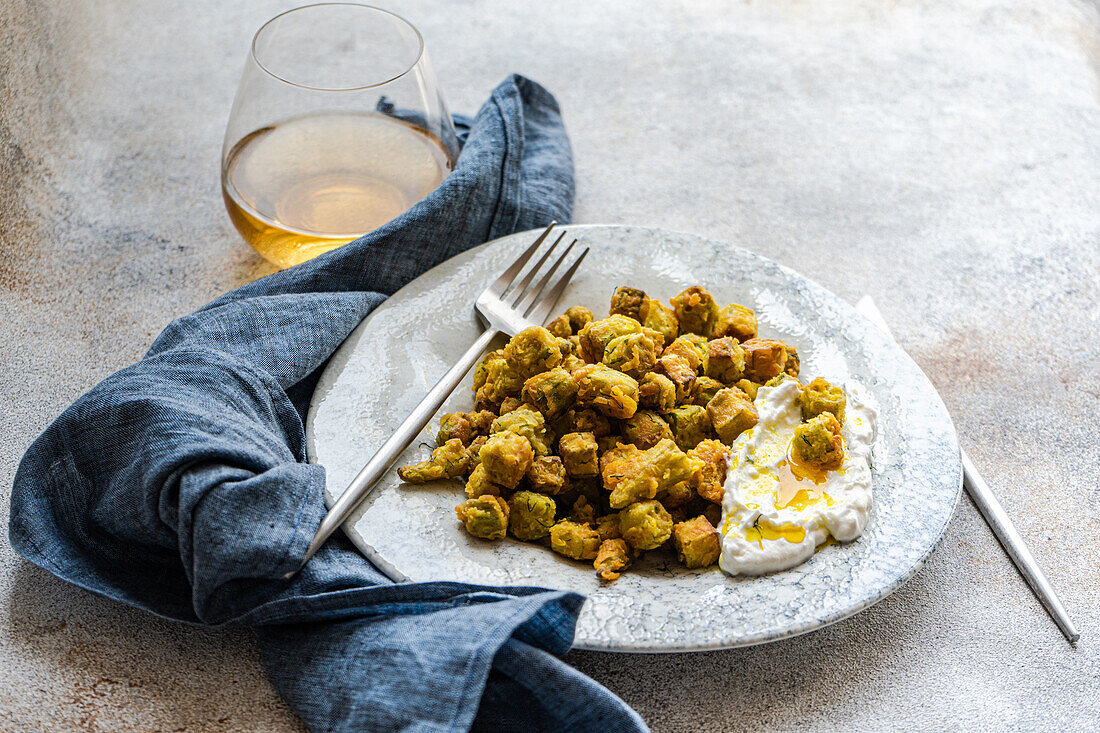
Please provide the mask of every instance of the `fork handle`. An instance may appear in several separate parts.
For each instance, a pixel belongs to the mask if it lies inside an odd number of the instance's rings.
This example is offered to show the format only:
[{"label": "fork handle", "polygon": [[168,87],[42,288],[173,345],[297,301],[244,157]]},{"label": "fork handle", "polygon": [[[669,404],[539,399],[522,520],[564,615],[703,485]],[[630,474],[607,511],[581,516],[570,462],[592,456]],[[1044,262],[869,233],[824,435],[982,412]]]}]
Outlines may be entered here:
[{"label": "fork handle", "polygon": [[[486,350],[499,330],[489,327],[440,379],[359,472],[325,516],[302,561],[303,566],[314,555],[333,532],[340,527],[355,509],[369,494],[378,480],[383,476],[395,460],[415,438]],[[298,570],[294,570],[285,577],[292,577]]]}]

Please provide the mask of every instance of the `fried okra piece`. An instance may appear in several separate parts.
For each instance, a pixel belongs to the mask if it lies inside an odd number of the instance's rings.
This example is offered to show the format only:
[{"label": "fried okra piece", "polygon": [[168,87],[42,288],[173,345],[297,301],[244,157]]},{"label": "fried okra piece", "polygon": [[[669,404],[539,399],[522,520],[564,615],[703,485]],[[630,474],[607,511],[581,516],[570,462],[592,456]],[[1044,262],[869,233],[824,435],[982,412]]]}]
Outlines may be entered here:
[{"label": "fried okra piece", "polygon": [[670,344],[679,334],[679,325],[674,311],[656,299],[646,297],[639,308],[640,319],[644,327],[655,331],[661,334],[663,338],[663,344]]},{"label": "fried okra piece", "polygon": [[444,478],[454,478],[465,474],[469,463],[469,457],[465,447],[460,439],[454,438],[447,441],[441,446],[433,450],[430,459],[398,468],[398,475],[404,481],[410,483],[423,483]]},{"label": "fried okra piece", "polygon": [[703,440],[711,436],[712,424],[706,408],[695,405],[683,405],[672,410],[666,416],[677,446],[684,451],[692,449]]},{"label": "fried okra piece", "polygon": [[526,475],[532,490],[539,493],[554,496],[560,494],[566,490],[567,483],[567,475],[565,467],[560,456],[549,455],[535,458],[531,466],[527,471]]},{"label": "fried okra piece", "polygon": [[519,396],[525,379],[511,367],[505,358],[502,350],[491,352],[482,360],[475,373],[475,403],[478,410],[486,410],[496,412],[505,398]]},{"label": "fried okra piece", "polygon": [[639,410],[632,417],[622,421],[621,426],[623,437],[629,442],[641,449],[647,449],[657,444],[660,440],[674,437],[666,421],[658,414],[649,410]]},{"label": "fried okra piece", "polygon": [[561,315],[552,320],[547,326],[548,330],[559,338],[569,338],[577,335],[583,327],[593,320],[593,314],[589,309],[583,306],[572,306]]},{"label": "fried okra piece", "polygon": [[714,396],[722,389],[727,388],[722,382],[706,376],[700,376],[696,380],[693,386],[691,397],[691,404],[705,407]]},{"label": "fried okra piece", "polygon": [[557,337],[541,326],[533,326],[521,331],[510,340],[504,349],[504,357],[511,368],[524,380],[534,375],[558,366],[565,356],[562,344]]},{"label": "fried okra piece", "polygon": [[612,509],[619,509],[637,500],[655,498],[659,482],[651,468],[646,453],[628,442],[609,449],[599,458],[600,472],[604,489],[610,492],[609,503]]},{"label": "fried okra piece", "polygon": [[617,580],[623,571],[629,568],[632,558],[632,552],[627,542],[622,539],[606,539],[600,545],[594,563],[594,567],[597,572],[597,576],[602,580],[611,581]]},{"label": "fried okra piece", "polygon": [[741,344],[745,358],[744,376],[748,379],[760,383],[764,383],[783,372],[787,362],[788,356],[787,346],[784,342],[772,339],[758,339],[749,340]]},{"label": "fried okra piece", "polygon": [[595,363],[602,361],[606,346],[615,338],[630,334],[642,334],[642,325],[637,321],[624,315],[612,315],[607,318],[590,322],[579,333],[582,352],[580,355],[588,361]]},{"label": "fried okra piece", "polygon": [[753,402],[738,388],[727,388],[718,392],[708,404],[706,409],[712,425],[720,440],[727,445],[731,445],[738,436],[745,430],[754,426],[758,420],[758,414]]},{"label": "fried okra piece", "polygon": [[705,370],[706,375],[727,385],[732,385],[742,378],[745,366],[745,354],[743,349],[734,338],[727,336],[709,341],[707,345],[708,355]]},{"label": "fried okra piece", "polygon": [[800,425],[795,429],[791,444],[791,454],[796,461],[822,470],[834,470],[842,465],[844,458],[844,446],[840,424],[831,412],[825,412]]},{"label": "fried okra piece", "polygon": [[737,382],[735,386],[743,391],[751,400],[755,400],[758,389],[764,385],[746,379],[742,379]]},{"label": "fried okra piece", "polygon": [[757,334],[757,320],[753,310],[739,304],[729,304],[718,311],[712,334],[713,338],[731,337],[741,342],[756,338]]},{"label": "fried okra piece", "polygon": [[609,311],[610,315],[623,315],[641,322],[640,309],[643,302],[646,298],[646,294],[641,290],[626,286],[619,286],[612,295]]},{"label": "fried okra piece", "polygon": [[622,419],[632,416],[636,411],[638,404],[638,382],[630,376],[602,364],[592,364],[580,369],[573,375],[578,387],[578,403],[583,407],[592,407],[607,416]]},{"label": "fried okra piece", "polygon": [[784,372],[789,375],[796,378],[799,376],[800,368],[800,358],[794,346],[787,345],[787,349],[788,357],[787,362],[784,368]]},{"label": "fried okra piece", "polygon": [[842,389],[831,384],[823,378],[818,377],[805,386],[800,396],[801,409],[803,420],[809,420],[825,412],[831,412],[839,422],[843,422],[846,403],[846,396]]},{"label": "fried okra piece", "polygon": [[666,375],[651,372],[644,375],[639,383],[639,402],[641,406],[661,412],[667,412],[675,407],[676,399],[676,387]]},{"label": "fried okra piece", "polygon": [[572,407],[577,395],[577,385],[571,374],[566,369],[558,367],[531,377],[525,382],[522,392],[523,399],[538,410],[547,420],[553,420]]},{"label": "fried okra piece", "polygon": [[705,289],[699,286],[693,286],[686,289],[671,300],[681,331],[709,337],[716,321],[719,309],[712,295]]},{"label": "fried okra piece", "polygon": [[498,362],[504,364],[503,350],[494,350],[485,354],[475,367],[474,374],[473,388],[475,392],[480,388],[487,383],[490,375],[490,365]]},{"label": "fried okra piece", "polygon": [[437,434],[437,444],[442,445],[452,438],[460,439],[464,445],[469,445],[473,439],[481,435],[486,435],[495,415],[486,410],[476,412],[466,413],[459,412],[444,414],[440,421],[440,429]]},{"label": "fried okra piece", "polygon": [[578,334],[582,328],[594,320],[594,316],[589,308],[578,305],[568,307],[564,314],[568,320],[573,334]]},{"label": "fried okra piece", "polygon": [[708,342],[705,337],[688,333],[678,337],[665,347],[662,356],[675,354],[683,358],[698,375],[705,369],[708,356]]},{"label": "fried okra piece", "polygon": [[638,379],[653,369],[661,353],[661,338],[659,334],[642,333],[628,334],[614,338],[606,346],[602,361],[608,366]]},{"label": "fried okra piece", "polygon": [[695,518],[676,524],[672,530],[672,537],[678,558],[687,568],[700,568],[709,566],[717,562],[721,549],[720,535],[705,516],[696,516]]},{"label": "fried okra piece", "polygon": [[602,516],[597,518],[595,526],[600,536],[601,542],[611,539],[621,539],[621,533],[618,512]]},{"label": "fried okra piece", "polygon": [[516,409],[500,416],[495,419],[490,427],[490,437],[500,432],[510,432],[527,438],[536,456],[549,455],[552,451],[552,436],[548,436],[544,418],[541,413],[524,404]]},{"label": "fried okra piece", "polygon": [[675,353],[661,356],[655,368],[656,372],[666,377],[673,383],[675,390],[675,403],[682,403],[689,400],[697,375],[695,370],[686,359]]},{"label": "fried okra piece", "polygon": [[508,528],[517,539],[528,541],[536,540],[548,535],[554,523],[556,508],[555,501],[548,496],[530,491],[517,491],[509,501],[509,515]]},{"label": "fried okra piece", "polygon": [[625,541],[638,550],[654,550],[668,540],[672,533],[673,523],[668,511],[656,500],[634,502],[620,512],[620,530]]},{"label": "fried okra piece", "polygon": [[609,502],[612,509],[619,509],[639,500],[653,499],[660,492],[669,490],[674,485],[691,479],[694,473],[700,469],[699,463],[680,450],[672,440],[664,439],[643,452],[633,445],[621,446],[609,452],[608,460],[601,462],[601,472],[604,488],[610,491]]},{"label": "fried okra piece", "polygon": [[710,502],[721,502],[724,497],[724,486],[727,469],[726,447],[722,442],[712,439],[702,440],[697,446],[686,452],[689,456],[700,461],[702,465],[701,469],[693,478],[693,487],[698,496]]},{"label": "fried okra piece", "polygon": [[505,535],[508,525],[509,513],[509,505],[505,500],[497,496],[483,495],[476,498],[468,499],[456,508],[457,519],[464,524],[467,532],[476,537],[493,540],[502,539]]},{"label": "fried okra piece", "polygon": [[550,333],[556,337],[567,339],[573,335],[572,330],[567,317],[563,314],[558,316],[549,322],[545,326]]},{"label": "fried okra piece", "polygon": [[570,558],[578,560],[594,560],[597,556],[600,540],[598,532],[589,526],[569,520],[562,520],[553,525],[550,530],[551,549],[555,552]]},{"label": "fried okra piece", "polygon": [[509,489],[514,489],[532,465],[534,458],[534,452],[528,438],[510,431],[504,431],[490,435],[480,452],[481,464],[485,469],[488,480]]},{"label": "fried okra piece", "polygon": [[595,436],[591,433],[585,432],[581,433],[569,433],[562,436],[559,441],[559,453],[568,475],[577,478],[594,477],[599,475],[597,444]]},{"label": "fried okra piece", "polygon": [[474,437],[474,432],[467,417],[467,413],[458,412],[444,414],[440,419],[440,427],[436,439],[437,445],[442,445],[451,439],[458,439],[464,445],[468,445]]},{"label": "fried okra piece", "polygon": [[465,492],[468,498],[472,499],[485,495],[500,496],[502,492],[502,487],[489,481],[485,468],[479,464],[472,472],[467,480],[465,487]]}]

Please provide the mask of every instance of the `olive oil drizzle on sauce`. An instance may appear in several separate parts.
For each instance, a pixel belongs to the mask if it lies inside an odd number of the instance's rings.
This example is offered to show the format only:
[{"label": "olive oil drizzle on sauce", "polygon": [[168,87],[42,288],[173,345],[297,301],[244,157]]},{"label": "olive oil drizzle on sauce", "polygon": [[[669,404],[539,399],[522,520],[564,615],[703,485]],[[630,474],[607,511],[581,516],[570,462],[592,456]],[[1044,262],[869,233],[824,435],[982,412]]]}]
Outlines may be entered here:
[{"label": "olive oil drizzle on sauce", "polygon": [[[818,486],[827,481],[827,472],[797,461],[788,449],[787,458],[778,463],[776,476],[779,482],[776,492],[776,509],[791,508],[798,511],[804,511],[816,504],[824,502],[826,506],[834,506],[834,500]],[[763,540],[775,540],[782,539],[795,544],[805,541],[806,532],[804,528],[790,523],[784,523],[777,526],[758,518],[754,525],[746,530],[746,538],[757,543],[763,549]]]}]

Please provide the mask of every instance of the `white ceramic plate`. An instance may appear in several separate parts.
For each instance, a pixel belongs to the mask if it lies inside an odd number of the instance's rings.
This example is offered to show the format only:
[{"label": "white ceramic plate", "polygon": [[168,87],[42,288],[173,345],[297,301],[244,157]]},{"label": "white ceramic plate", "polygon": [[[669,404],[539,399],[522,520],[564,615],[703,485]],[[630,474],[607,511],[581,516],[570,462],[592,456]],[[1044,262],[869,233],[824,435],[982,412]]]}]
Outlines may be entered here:
[{"label": "white ceramic plate", "polygon": [[[729,244],[665,230],[593,225],[567,228],[592,250],[558,305],[584,304],[598,315],[606,312],[613,287],[626,283],[666,300],[692,283],[706,286],[720,303],[738,302],[756,309],[762,335],[784,339],[799,348],[803,382],[819,375],[837,383],[855,379],[868,389],[879,409],[879,435],[874,450],[874,508],[866,532],[852,544],[825,547],[803,566],[757,578],[731,578],[714,567],[703,571],[683,569],[672,557],[653,552],[613,584],[599,583],[590,564],[568,561],[543,547],[514,541],[486,542],[467,535],[452,510],[464,497],[459,481],[416,486],[402,484],[392,469],[344,527],[354,543],[382,570],[397,580],[425,581],[442,580],[506,586],[537,586],[574,590],[587,596],[575,633],[578,648],[638,652],[669,652],[724,648],[777,640],[816,629],[856,613],[891,593],[918,570],[939,542],[953,514],[961,489],[961,464],[953,426],[935,389],[908,356],[847,304],[819,286],[785,267]],[[408,284],[365,319],[333,357],[318,385],[308,417],[307,436],[310,460],[327,468],[326,497],[331,504],[365,462],[480,330],[472,306],[475,295],[535,237],[523,232],[486,244],[449,260]],[[426,458],[439,424],[436,419],[404,454],[401,464]],[[442,411],[472,410],[471,375]]]}]

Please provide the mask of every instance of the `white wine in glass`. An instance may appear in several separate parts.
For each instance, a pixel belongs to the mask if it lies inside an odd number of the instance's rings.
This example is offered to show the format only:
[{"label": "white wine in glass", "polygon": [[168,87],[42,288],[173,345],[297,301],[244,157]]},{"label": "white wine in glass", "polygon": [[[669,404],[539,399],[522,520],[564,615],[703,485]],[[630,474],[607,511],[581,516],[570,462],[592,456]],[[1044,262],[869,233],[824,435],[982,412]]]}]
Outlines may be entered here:
[{"label": "white wine in glass", "polygon": [[[276,17],[257,33],[226,134],[222,165],[222,191],[230,218],[247,243],[278,267],[288,267],[335,248],[393,220],[435,189],[451,170],[457,151],[454,129],[435,84],[420,35],[410,24],[385,11],[358,4],[311,5]],[[319,44],[317,39],[335,37],[338,43]],[[322,44],[328,51],[310,50]]]}]

